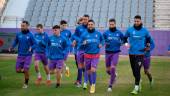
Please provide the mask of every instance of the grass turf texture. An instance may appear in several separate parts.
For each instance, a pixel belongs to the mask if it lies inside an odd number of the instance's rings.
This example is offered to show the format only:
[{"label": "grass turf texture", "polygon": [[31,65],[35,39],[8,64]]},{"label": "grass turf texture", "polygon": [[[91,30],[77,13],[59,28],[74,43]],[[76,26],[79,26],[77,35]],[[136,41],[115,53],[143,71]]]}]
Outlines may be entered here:
[{"label": "grass turf texture", "polygon": [[[41,66],[41,72],[43,76],[43,82],[44,83],[39,86],[35,86],[36,75],[33,64],[31,65],[30,72],[30,76],[29,85],[28,89],[22,89],[23,81],[24,81],[23,74],[17,74],[15,71],[15,58],[17,57],[8,57],[0,56],[0,73],[1,77],[0,84],[0,96],[131,96],[130,92],[131,92],[134,86],[134,84],[133,86],[134,80],[130,66],[129,61],[127,56],[122,56],[120,57],[120,61],[117,67],[117,70],[118,76],[116,84],[113,88],[113,92],[109,93],[107,91],[109,76],[108,76],[105,71],[105,67],[104,58],[101,58],[98,66],[97,75],[96,93],[94,94],[90,94],[89,91],[89,87],[88,90],[84,90],[81,88],[76,88],[74,84],[76,77],[76,72],[77,72],[73,57],[70,57],[67,62],[67,64],[70,68],[70,72],[71,74],[69,78],[68,78],[63,75],[61,88],[55,88],[55,75],[51,75],[52,85],[48,88],[45,84],[46,75],[42,68],[42,64],[40,64]],[[154,81],[154,86],[151,90],[148,79],[144,74],[143,69],[141,71],[143,83],[142,81],[142,92],[137,96],[169,96],[170,92],[170,69],[169,71],[170,65],[170,58],[164,57],[156,57],[152,59],[152,66],[151,70],[155,83]]]}]

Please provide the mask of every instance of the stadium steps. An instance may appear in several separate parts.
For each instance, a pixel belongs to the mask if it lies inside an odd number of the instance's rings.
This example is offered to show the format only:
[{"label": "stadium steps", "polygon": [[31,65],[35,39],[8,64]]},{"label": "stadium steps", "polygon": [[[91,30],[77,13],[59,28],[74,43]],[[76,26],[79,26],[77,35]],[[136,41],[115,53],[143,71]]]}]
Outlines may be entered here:
[{"label": "stadium steps", "polygon": [[170,29],[170,6],[169,8],[170,4],[170,0],[155,0],[154,5],[155,11],[154,12],[155,28],[160,29]]}]

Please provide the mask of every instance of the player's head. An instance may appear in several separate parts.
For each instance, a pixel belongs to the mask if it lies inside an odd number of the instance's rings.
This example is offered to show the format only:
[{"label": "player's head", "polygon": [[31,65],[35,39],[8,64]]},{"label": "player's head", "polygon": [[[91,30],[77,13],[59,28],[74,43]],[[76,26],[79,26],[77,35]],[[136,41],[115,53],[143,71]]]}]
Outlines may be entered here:
[{"label": "player's head", "polygon": [[90,15],[85,14],[83,17],[83,25],[87,25],[90,17],[88,16]]},{"label": "player's head", "polygon": [[66,29],[67,27],[67,21],[63,20],[62,21],[61,19],[60,24],[61,29]]},{"label": "player's head", "polygon": [[23,32],[24,31],[28,31],[29,26],[29,22],[27,21],[22,21],[21,26],[21,31]]},{"label": "player's head", "polygon": [[53,34],[59,36],[60,34],[60,26],[58,25],[54,25],[56,26],[53,26],[52,30],[53,28]]},{"label": "player's head", "polygon": [[43,25],[41,24],[37,24],[36,27],[36,32],[41,33],[43,33]]},{"label": "player's head", "polygon": [[89,30],[93,30],[95,28],[95,24],[94,20],[89,20],[88,23],[88,27],[87,25],[88,29]]},{"label": "player's head", "polygon": [[112,18],[113,19],[109,19],[109,28],[115,28],[116,26],[116,20]]},{"label": "player's head", "polygon": [[134,26],[136,26],[137,27],[142,25],[141,15],[140,17],[140,15],[136,15],[134,18]]},{"label": "player's head", "polygon": [[77,24],[79,25],[83,24],[83,17],[80,17],[78,20]]}]

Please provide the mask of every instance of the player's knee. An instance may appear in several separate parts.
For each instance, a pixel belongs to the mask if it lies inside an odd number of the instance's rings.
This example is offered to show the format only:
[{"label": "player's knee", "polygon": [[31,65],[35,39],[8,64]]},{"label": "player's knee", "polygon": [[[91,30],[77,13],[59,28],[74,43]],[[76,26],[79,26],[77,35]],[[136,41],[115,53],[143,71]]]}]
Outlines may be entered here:
[{"label": "player's knee", "polygon": [[78,64],[78,68],[83,68],[82,64]]},{"label": "player's knee", "polygon": [[20,69],[16,69],[16,73],[21,73],[21,70]]},{"label": "player's knee", "polygon": [[147,70],[143,71],[146,73],[144,74],[149,74],[149,71]]},{"label": "player's knee", "polygon": [[93,68],[92,66],[91,71],[92,72],[96,72],[96,68]]}]

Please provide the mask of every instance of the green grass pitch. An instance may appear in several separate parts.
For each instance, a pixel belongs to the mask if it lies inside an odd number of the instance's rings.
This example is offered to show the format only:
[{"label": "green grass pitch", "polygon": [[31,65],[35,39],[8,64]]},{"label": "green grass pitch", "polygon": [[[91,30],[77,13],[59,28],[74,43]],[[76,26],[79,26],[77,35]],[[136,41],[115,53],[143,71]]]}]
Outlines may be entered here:
[{"label": "green grass pitch", "polygon": [[[71,73],[69,78],[68,78],[64,76],[63,75],[61,88],[55,88],[55,75],[51,75],[52,83],[51,87],[47,87],[44,82],[45,82],[46,77],[41,65],[41,72],[43,75],[43,83],[39,86],[37,86],[33,83],[36,79],[36,73],[35,73],[33,64],[31,65],[30,72],[30,78],[29,85],[28,89],[22,89],[23,81],[24,81],[23,74],[17,74],[15,71],[15,58],[17,57],[8,57],[0,56],[0,73],[1,77],[0,84],[0,96],[131,96],[130,91],[132,91],[133,87],[134,79],[130,66],[129,61],[127,56],[120,56],[119,64],[117,66],[117,72],[118,74],[117,81],[113,88],[113,91],[110,93],[107,92],[107,89],[109,77],[106,73],[105,71],[105,67],[104,58],[101,57],[100,62],[98,66],[97,72],[97,76],[96,93],[94,94],[89,94],[89,87],[88,90],[84,90],[81,88],[76,88],[74,84],[73,83],[75,82],[76,78],[76,66],[73,57],[70,57],[67,62],[67,64],[70,68],[70,73]],[[168,57],[153,57],[152,62],[151,71],[155,82],[154,83],[154,87],[151,89],[149,86],[149,82],[146,76],[144,74],[143,69],[143,67],[141,71],[142,77],[142,92],[137,96],[169,96],[170,92],[170,58]]]}]

